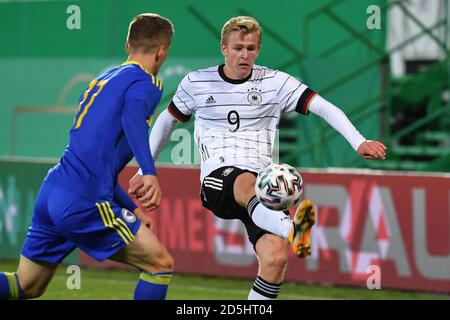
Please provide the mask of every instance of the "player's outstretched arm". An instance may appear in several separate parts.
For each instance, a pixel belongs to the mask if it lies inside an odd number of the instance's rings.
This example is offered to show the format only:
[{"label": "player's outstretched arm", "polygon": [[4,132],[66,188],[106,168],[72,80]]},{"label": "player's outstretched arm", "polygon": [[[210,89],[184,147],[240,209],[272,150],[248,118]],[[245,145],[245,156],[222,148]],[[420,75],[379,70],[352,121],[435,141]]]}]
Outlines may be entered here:
[{"label": "player's outstretched arm", "polygon": [[346,139],[357,153],[361,155],[365,159],[380,159],[385,160],[387,147],[382,143],[378,141],[366,140],[353,125],[343,111],[317,94],[310,103],[308,110],[322,118],[326,121]]},{"label": "player's outstretched arm", "polygon": [[151,130],[151,133],[149,139],[149,143],[151,152],[155,161],[158,157],[161,151],[167,143],[169,139],[171,133],[178,121],[173,117],[166,108],[163,112],[161,112]]}]

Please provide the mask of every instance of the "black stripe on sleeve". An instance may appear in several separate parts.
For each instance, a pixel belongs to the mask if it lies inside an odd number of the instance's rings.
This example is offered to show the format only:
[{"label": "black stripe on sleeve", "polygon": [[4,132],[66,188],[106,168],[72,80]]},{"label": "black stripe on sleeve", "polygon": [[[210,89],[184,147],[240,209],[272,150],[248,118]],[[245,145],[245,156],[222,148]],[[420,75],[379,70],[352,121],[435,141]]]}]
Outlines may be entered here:
[{"label": "black stripe on sleeve", "polygon": [[296,108],[295,111],[301,114],[306,115],[309,113],[308,108],[309,104],[313,98],[314,98],[317,93],[314,91],[308,88],[306,88],[306,89],[301,95],[297,102]]},{"label": "black stripe on sleeve", "polygon": [[191,118],[191,113],[190,115],[186,115],[181,112],[176,106],[172,100],[167,108],[168,110],[171,114],[173,116],[179,121],[183,123],[188,122]]}]

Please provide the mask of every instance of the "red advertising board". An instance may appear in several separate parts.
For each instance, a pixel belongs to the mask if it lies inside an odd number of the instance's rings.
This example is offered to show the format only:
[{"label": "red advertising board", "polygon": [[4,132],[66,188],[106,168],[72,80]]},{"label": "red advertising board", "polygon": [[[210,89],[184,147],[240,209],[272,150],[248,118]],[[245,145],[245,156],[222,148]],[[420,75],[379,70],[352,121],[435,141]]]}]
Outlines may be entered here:
[{"label": "red advertising board", "polygon": [[[450,292],[450,176],[393,174],[370,171],[321,172],[301,171],[304,181],[304,197],[312,199],[317,207],[318,219],[312,231],[312,255],[304,260],[290,255],[286,279],[292,281],[361,286],[365,287],[369,278],[375,274],[374,267],[378,270],[381,287],[415,290]],[[199,198],[199,169],[159,168],[158,174],[163,193],[163,198],[160,208],[150,214],[153,219],[153,230],[175,258],[176,272],[226,276],[254,278],[257,272],[257,263],[252,246],[246,238],[244,228],[238,220],[223,220],[215,217],[201,205]],[[121,184],[125,187],[135,168],[128,167],[121,176]],[[83,263],[92,264],[92,260],[83,255]]]}]

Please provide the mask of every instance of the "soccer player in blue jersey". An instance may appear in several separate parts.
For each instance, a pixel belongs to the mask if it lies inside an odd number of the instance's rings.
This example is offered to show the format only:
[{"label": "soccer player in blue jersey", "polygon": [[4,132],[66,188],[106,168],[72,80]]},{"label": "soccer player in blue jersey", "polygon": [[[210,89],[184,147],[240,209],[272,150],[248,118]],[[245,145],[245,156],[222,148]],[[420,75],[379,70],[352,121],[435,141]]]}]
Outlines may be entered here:
[{"label": "soccer player in blue jersey", "polygon": [[0,273],[0,299],[17,299],[36,298],[43,294],[62,260],[77,247],[99,261],[109,259],[136,267],[142,271],[134,293],[134,299],[164,299],[171,279],[173,268],[173,258],[148,227],[151,221],[134,203],[120,187],[117,180],[121,170],[134,156],[142,169],[145,188],[153,190],[151,197],[141,199],[151,202],[150,209],[156,208],[160,204],[161,193],[148,143],[148,121],[152,115],[162,95],[162,84],[156,75],[167,56],[173,33],[173,25],[169,20],[156,14],[142,14],[135,17],[130,24],[126,44],[128,60],[120,66],[110,69],[93,80],[80,98],[80,108],[70,132],[70,140],[60,160],[48,173],[37,196],[31,226],[24,242],[17,273]]}]

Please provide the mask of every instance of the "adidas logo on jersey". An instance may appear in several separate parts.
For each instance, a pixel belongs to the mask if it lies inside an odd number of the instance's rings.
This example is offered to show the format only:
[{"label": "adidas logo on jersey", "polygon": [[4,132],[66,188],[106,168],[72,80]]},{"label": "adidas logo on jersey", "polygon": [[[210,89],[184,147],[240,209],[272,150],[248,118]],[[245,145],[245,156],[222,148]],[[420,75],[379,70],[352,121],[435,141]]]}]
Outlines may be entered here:
[{"label": "adidas logo on jersey", "polygon": [[207,100],[205,102],[206,104],[215,103],[217,102],[214,100],[213,96],[209,96]]},{"label": "adidas logo on jersey", "polygon": [[222,174],[224,176],[228,176],[233,170],[234,172],[234,168],[228,168],[224,170]]}]

